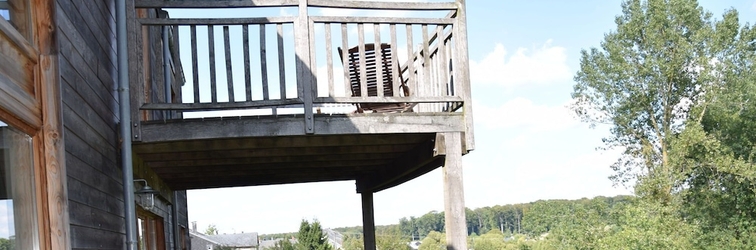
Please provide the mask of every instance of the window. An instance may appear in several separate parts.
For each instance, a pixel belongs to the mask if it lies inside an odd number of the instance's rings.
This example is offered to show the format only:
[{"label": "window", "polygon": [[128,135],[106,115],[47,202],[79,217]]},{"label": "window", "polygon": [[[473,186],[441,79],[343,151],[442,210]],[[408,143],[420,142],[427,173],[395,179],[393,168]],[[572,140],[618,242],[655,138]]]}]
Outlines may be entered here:
[{"label": "window", "polygon": [[31,25],[30,16],[29,0],[0,0],[0,15],[4,21],[9,21],[12,26],[28,39],[30,38]]},{"label": "window", "polygon": [[37,212],[36,203],[32,138],[25,134],[14,129],[0,121],[0,249],[38,249],[39,245]]},{"label": "window", "polygon": [[165,238],[163,220],[162,218],[158,216],[140,209],[137,214],[138,248],[140,250],[165,250]]}]

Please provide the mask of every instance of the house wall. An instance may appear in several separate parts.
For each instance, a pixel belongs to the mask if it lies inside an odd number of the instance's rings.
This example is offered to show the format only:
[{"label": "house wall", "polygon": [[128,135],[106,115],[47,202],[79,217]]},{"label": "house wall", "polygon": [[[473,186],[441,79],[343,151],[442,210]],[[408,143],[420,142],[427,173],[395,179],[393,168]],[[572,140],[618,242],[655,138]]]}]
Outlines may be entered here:
[{"label": "house wall", "polygon": [[[119,122],[117,82],[117,65],[115,26],[115,11],[114,0],[56,0],[55,19],[59,52],[59,65],[66,166],[70,228],[71,249],[125,249],[125,231],[122,174],[120,162],[118,126]],[[170,205],[172,196],[162,199],[154,213],[164,218],[166,235],[166,248],[171,249],[173,242],[173,223]],[[178,196],[179,223],[186,227],[186,194]],[[170,194],[171,190],[164,190]]]}]

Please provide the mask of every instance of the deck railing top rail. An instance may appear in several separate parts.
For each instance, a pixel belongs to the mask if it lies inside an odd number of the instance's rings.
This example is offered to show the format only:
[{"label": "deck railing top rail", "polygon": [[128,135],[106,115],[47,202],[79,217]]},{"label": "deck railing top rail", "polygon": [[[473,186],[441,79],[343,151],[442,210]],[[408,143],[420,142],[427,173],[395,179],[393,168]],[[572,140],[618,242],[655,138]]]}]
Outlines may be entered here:
[{"label": "deck railing top rail", "polygon": [[[296,7],[300,6],[300,0],[217,0],[213,1],[201,0],[176,0],[172,1],[158,0],[135,0],[135,8],[239,8],[262,7]],[[370,1],[325,0],[308,0],[305,4],[309,7],[336,8],[365,9],[388,10],[416,10],[439,11],[446,10],[450,11],[458,9],[458,2],[402,2]]]}]

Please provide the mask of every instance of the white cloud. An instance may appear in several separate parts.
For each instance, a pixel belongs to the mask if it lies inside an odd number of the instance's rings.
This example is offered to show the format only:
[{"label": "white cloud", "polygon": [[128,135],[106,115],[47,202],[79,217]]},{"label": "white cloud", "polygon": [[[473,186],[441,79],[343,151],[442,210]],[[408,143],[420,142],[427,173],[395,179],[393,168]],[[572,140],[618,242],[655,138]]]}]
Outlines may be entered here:
[{"label": "white cloud", "polygon": [[536,49],[532,52],[525,48],[518,48],[513,55],[509,56],[507,51],[502,44],[497,44],[492,52],[480,61],[470,61],[471,73],[471,78],[474,83],[499,84],[508,87],[512,87],[529,84],[544,84],[567,81],[571,80],[572,74],[567,63],[567,57],[565,52],[565,48],[551,45],[550,39],[540,48]]},{"label": "white cloud", "polygon": [[566,128],[575,125],[579,122],[572,114],[566,103],[561,105],[552,106],[535,104],[529,99],[519,97],[508,101],[497,107],[491,107],[477,103],[474,104],[476,108],[475,114],[487,114],[475,116],[475,121],[489,128],[526,128],[532,131],[551,131]]}]

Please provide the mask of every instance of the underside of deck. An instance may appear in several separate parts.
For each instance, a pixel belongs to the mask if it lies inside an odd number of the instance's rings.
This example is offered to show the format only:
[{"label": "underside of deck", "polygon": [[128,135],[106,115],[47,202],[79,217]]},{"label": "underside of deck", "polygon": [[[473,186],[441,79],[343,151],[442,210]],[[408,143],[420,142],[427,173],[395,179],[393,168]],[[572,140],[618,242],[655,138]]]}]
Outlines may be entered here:
[{"label": "underside of deck", "polygon": [[464,117],[456,113],[436,114],[407,113],[403,114],[370,114],[314,115],[314,135],[306,135],[301,115],[172,120],[147,122],[142,122],[142,141],[133,145],[135,153],[174,190],[329,181],[357,180],[357,192],[375,192],[398,185],[443,165],[445,155],[439,154],[437,143],[439,132],[464,131],[459,125]]}]

